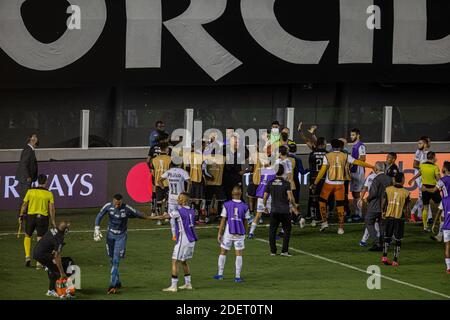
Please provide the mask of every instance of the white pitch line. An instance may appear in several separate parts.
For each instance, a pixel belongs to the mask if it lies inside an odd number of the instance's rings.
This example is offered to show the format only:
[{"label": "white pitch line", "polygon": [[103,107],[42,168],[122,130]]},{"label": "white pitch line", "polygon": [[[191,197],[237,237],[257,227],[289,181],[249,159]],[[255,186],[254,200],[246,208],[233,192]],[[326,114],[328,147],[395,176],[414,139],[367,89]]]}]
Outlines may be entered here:
[{"label": "white pitch line", "polygon": [[[171,230],[171,228],[169,227],[162,227],[160,228],[138,228],[130,229],[126,230],[129,232],[140,231],[152,231],[167,230]],[[70,230],[69,234],[70,233],[93,233],[94,229],[90,230]],[[218,228],[218,225],[214,225],[209,226],[196,226],[196,229],[211,229]],[[0,237],[2,236],[6,236],[17,235],[17,232],[9,231],[4,233],[0,233]],[[263,225],[258,225],[258,227],[269,227],[269,224],[261,224]],[[354,223],[351,225],[360,225],[365,223]],[[333,226],[338,224],[330,223],[329,222],[329,226]],[[108,229],[103,229],[100,231],[106,232],[107,230]],[[308,227],[314,228],[309,225],[305,226]],[[19,235],[23,235],[24,233],[23,232]]]},{"label": "white pitch line", "polygon": [[[361,272],[368,275],[367,271],[351,265],[347,264],[334,260],[315,254],[310,253],[302,250],[296,249],[292,247],[289,247],[290,250],[309,256],[335,264],[357,271]],[[427,292],[436,295],[449,299],[450,299],[450,296],[442,293],[438,292],[406,282],[389,277],[381,274],[380,277],[397,283]],[[260,242],[269,243],[269,241],[264,239],[254,238]],[[281,247],[281,244],[277,244],[278,247]]]}]

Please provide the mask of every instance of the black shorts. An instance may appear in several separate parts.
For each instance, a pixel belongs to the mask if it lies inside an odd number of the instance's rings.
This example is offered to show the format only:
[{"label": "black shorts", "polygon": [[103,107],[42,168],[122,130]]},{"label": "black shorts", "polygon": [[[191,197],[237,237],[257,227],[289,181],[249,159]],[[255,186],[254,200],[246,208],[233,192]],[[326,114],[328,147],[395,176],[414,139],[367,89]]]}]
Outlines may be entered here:
[{"label": "black shorts", "polygon": [[405,223],[404,219],[386,218],[384,221],[385,235],[383,236],[390,238],[394,237],[397,240],[402,240],[404,235],[404,229]]},{"label": "black shorts", "polygon": [[220,185],[207,185],[205,188],[205,196],[207,201],[212,201],[212,200],[215,196],[216,201],[225,201],[226,199],[225,193],[222,186]]},{"label": "black shorts", "polygon": [[25,225],[25,232],[28,236],[32,236],[33,233],[36,229],[37,233],[37,237],[43,237],[48,230],[49,226],[49,218],[50,217],[41,215],[35,214],[29,214],[26,216]]},{"label": "black shorts", "polygon": [[203,182],[192,182],[190,192],[191,200],[201,200],[205,199],[204,185]]},{"label": "black shorts", "polygon": [[156,189],[156,200],[157,202],[161,202],[167,199],[168,191],[168,187],[161,188],[157,186]]},{"label": "black shorts", "polygon": [[252,198],[256,198],[256,195],[257,185],[253,184],[255,183],[250,183],[247,188],[247,196]]},{"label": "black shorts", "polygon": [[430,200],[434,200],[433,201],[437,206],[442,200],[439,189],[436,192],[422,191],[422,198],[423,204],[424,206],[428,206],[430,204]]}]

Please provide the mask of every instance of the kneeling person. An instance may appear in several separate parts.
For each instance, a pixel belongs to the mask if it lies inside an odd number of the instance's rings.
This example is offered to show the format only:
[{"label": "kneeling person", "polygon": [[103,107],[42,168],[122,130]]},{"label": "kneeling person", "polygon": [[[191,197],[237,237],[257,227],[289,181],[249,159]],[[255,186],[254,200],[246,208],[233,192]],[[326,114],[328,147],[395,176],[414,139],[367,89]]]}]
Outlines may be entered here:
[{"label": "kneeling person", "polygon": [[[404,234],[405,216],[409,209],[410,193],[403,187],[405,180],[403,173],[397,173],[394,179],[394,185],[387,187],[383,201],[383,213],[382,218],[384,219],[385,233],[383,240],[383,250],[382,263],[388,265],[399,266],[398,261],[402,239]],[[395,245],[393,262],[390,262],[387,257],[389,247],[394,236],[396,242]]]},{"label": "kneeling person", "polygon": [[61,222],[57,228],[51,228],[35,246],[33,258],[47,268],[49,283],[49,287],[46,296],[59,297],[56,291],[56,283],[59,278],[67,278],[65,271],[67,267],[63,265],[63,259],[61,258],[62,250],[64,243],[64,238],[68,231],[71,224],[67,222]]},{"label": "kneeling person", "polygon": [[170,292],[177,292],[178,278],[178,267],[181,263],[182,268],[183,266],[185,283],[180,289],[185,289],[192,290],[190,271],[187,261],[192,258],[195,246],[195,242],[198,240],[195,231],[195,210],[190,208],[189,204],[190,198],[189,193],[184,192],[179,195],[178,200],[179,208],[167,214],[167,213],[161,216],[151,217],[151,219],[167,219],[171,218],[175,219],[176,239],[176,244],[173,251],[172,258],[172,281],[170,287],[163,289],[163,291]]},{"label": "kneeling person", "polygon": [[[244,243],[247,227],[247,221],[250,217],[249,206],[241,201],[242,192],[241,187],[235,186],[232,190],[232,200],[225,202],[221,215],[222,218],[220,224],[218,234],[218,242],[220,243],[221,249],[218,261],[218,273],[214,278],[222,281],[227,252],[232,249],[230,248],[234,245],[236,255],[235,268],[236,266],[235,278],[235,282],[242,282],[241,273],[243,259],[242,257],[242,253],[245,247]],[[222,237],[222,233],[225,226],[225,232]]]}]

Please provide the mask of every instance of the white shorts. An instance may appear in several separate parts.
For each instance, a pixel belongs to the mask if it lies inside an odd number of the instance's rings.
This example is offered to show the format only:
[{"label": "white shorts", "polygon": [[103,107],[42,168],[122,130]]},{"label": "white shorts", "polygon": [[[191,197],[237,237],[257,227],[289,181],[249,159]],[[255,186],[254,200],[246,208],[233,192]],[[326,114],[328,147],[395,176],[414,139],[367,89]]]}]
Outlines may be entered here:
[{"label": "white shorts", "polygon": [[351,173],[351,177],[350,190],[352,192],[361,192],[364,186],[365,178],[364,172],[357,172],[355,173]]},{"label": "white shorts", "polygon": [[444,243],[450,242],[450,230],[443,230],[443,235]]},{"label": "white shorts", "polygon": [[179,206],[178,203],[171,203],[169,199],[168,208],[168,213],[170,213],[178,209]]},{"label": "white shorts", "polygon": [[195,246],[195,242],[189,242],[185,234],[180,234],[180,239],[175,246],[173,251],[172,258],[174,260],[185,261],[192,258],[193,256]]},{"label": "white shorts", "polygon": [[[258,198],[257,203],[257,212],[265,212],[265,208],[264,203],[262,198]],[[271,209],[271,197],[269,196],[267,200],[267,207],[270,213]]]},{"label": "white shorts", "polygon": [[245,235],[243,236],[236,237],[230,236],[224,236],[223,240],[222,238],[221,248],[222,248],[228,251],[234,246],[235,250],[244,250],[245,248]]}]

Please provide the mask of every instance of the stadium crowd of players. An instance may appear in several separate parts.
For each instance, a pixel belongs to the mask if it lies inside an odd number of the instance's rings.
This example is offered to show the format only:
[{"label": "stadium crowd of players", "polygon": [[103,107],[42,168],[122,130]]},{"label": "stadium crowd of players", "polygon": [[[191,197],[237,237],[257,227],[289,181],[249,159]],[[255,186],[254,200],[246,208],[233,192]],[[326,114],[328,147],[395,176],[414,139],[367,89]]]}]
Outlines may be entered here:
[{"label": "stadium crowd of players", "polygon": [[[192,289],[190,269],[186,261],[192,258],[197,237],[194,226],[220,220],[217,240],[220,245],[217,274],[213,279],[222,280],[227,253],[234,247],[236,253],[234,282],[240,282],[246,238],[253,239],[265,215],[270,215],[269,239],[271,255],[276,255],[276,240],[283,237],[282,256],[289,256],[289,240],[292,223],[302,228],[308,223],[322,232],[330,228],[328,220],[337,212],[337,234],[343,236],[345,223],[364,222],[365,226],[359,246],[366,247],[371,238],[370,251],[382,252],[381,263],[398,267],[405,222],[422,222],[424,231],[433,232],[432,239],[445,243],[446,273],[450,273],[450,162],[445,161],[442,170],[438,167],[436,153],[431,150],[430,138],[420,137],[414,160],[415,177],[406,182],[410,185],[417,183],[420,197],[410,211],[410,193],[405,187],[405,176],[396,164],[397,153],[387,153],[386,161],[372,164],[366,162],[367,151],[360,130],[354,129],[350,131],[351,150],[345,138],[331,139],[329,146],[325,138],[316,136],[317,127],[313,126],[304,131],[301,122],[298,127],[298,135],[311,150],[308,169],[304,169],[302,161],[297,154],[297,144],[289,138],[289,129],[274,121],[258,146],[245,145],[242,149],[242,138],[229,127],[226,141],[219,141],[214,133],[208,139],[200,142],[201,148],[196,150],[194,143],[189,153],[172,142],[163,122],[158,120],[155,131],[150,134],[150,147],[147,162],[153,178],[153,198],[150,210],[152,215],[145,215],[124,203],[120,194],[102,208],[95,221],[94,240],[101,241],[100,222],[108,214],[107,252],[111,259],[111,280],[107,293],[116,294],[122,285],[119,276],[119,261],[125,254],[128,218],[136,217],[170,224],[175,245],[172,256],[172,284],[163,291],[175,292],[179,289]],[[20,219],[26,221],[25,254],[28,267],[30,263],[30,238],[36,227],[41,238],[44,234],[43,229],[48,228],[48,215],[52,217],[52,227],[56,227],[54,208],[43,203],[54,203],[45,192],[45,177],[40,177],[38,190],[25,193]],[[310,185],[306,211],[300,213],[300,186],[299,175],[309,174]],[[48,295],[54,295],[55,283],[55,272],[62,272],[60,268],[48,267],[50,283]],[[185,285],[178,287],[178,266],[183,268]],[[392,261],[387,258],[390,244],[394,244],[394,253]],[[33,215],[46,218],[46,222],[39,224]],[[434,216],[430,205],[431,201],[439,208]],[[244,176],[248,176],[248,186],[244,182]],[[268,233],[258,230],[261,236]],[[349,202],[349,192],[354,200]],[[277,235],[279,224],[283,227]],[[245,159],[244,163],[239,163],[238,159]],[[68,232],[65,226],[61,233]]]}]

